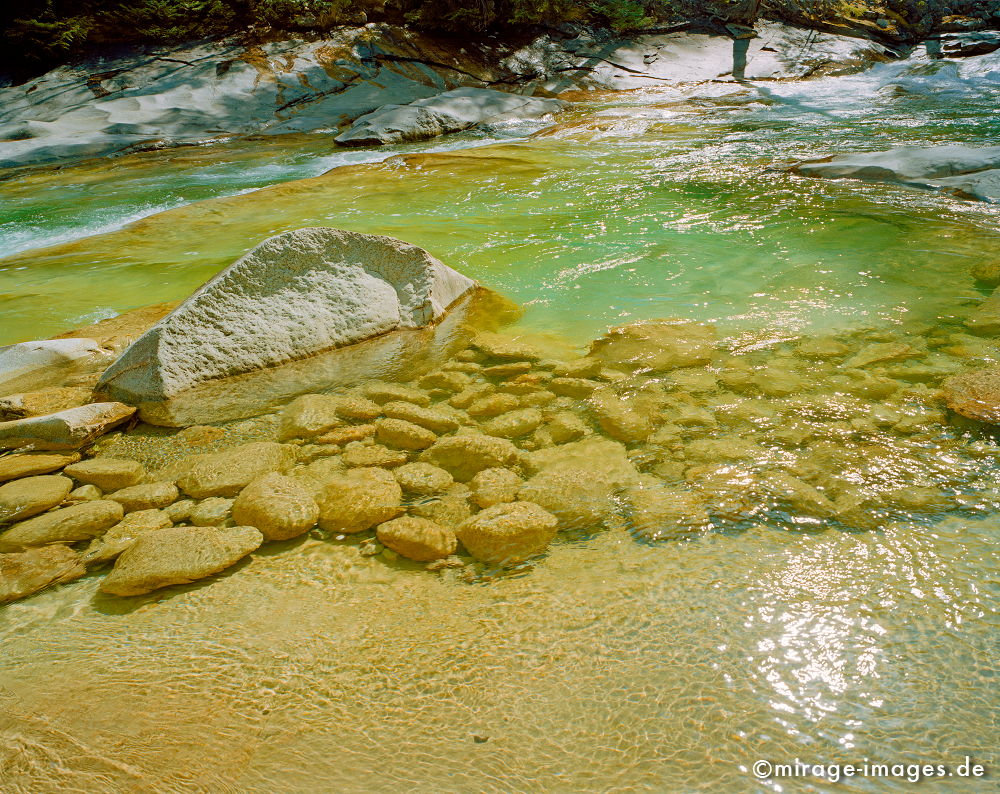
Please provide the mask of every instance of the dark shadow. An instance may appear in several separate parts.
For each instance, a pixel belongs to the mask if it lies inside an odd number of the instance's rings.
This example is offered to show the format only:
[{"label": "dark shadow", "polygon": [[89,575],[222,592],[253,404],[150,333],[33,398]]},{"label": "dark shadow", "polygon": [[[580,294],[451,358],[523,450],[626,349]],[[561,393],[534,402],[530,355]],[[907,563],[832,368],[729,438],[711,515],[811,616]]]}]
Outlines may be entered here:
[{"label": "dark shadow", "polygon": [[747,62],[747,57],[750,43],[752,39],[748,38],[735,38],[733,41],[733,65],[732,74],[734,79],[738,81],[744,81]]}]

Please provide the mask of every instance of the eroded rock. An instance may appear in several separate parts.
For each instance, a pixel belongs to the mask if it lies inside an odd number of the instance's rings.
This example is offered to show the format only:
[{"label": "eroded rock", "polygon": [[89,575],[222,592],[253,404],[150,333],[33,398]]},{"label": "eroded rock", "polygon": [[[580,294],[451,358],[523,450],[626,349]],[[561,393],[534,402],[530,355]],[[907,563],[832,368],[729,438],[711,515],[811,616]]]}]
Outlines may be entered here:
[{"label": "eroded rock", "polygon": [[71,491],[73,484],[69,478],[57,475],[41,475],[14,480],[0,486],[0,525],[25,519],[48,510],[61,504]]},{"label": "eroded rock", "polygon": [[315,525],[319,517],[319,507],[309,491],[293,478],[273,473],[256,479],[240,492],[232,508],[232,517],[236,523],[257,528],[263,535],[265,540],[286,540],[303,534]]},{"label": "eroded rock", "polygon": [[476,559],[493,564],[510,564],[522,561],[544,551],[555,536],[559,522],[557,518],[537,504],[523,501],[496,505],[483,510],[460,525],[456,532],[459,539],[465,547]]},{"label": "eroded rock", "polygon": [[189,469],[175,481],[179,488],[186,494],[196,499],[201,499],[213,496],[234,497],[253,480],[272,471],[285,472],[294,461],[294,452],[289,446],[272,442],[255,442],[235,447],[218,453],[195,456],[189,459]]},{"label": "eroded rock", "polygon": [[117,502],[106,500],[96,500],[81,503],[41,514],[17,524],[0,534],[0,552],[16,551],[24,548],[59,543],[72,543],[97,537],[122,520],[124,513],[121,506]]},{"label": "eroded rock", "polygon": [[358,533],[395,518],[401,513],[402,490],[392,474],[382,469],[374,468],[360,468],[341,474],[335,474],[325,481],[319,494],[319,526],[326,531],[349,534]]},{"label": "eroded rock", "polygon": [[420,562],[428,562],[439,559],[443,559],[453,554],[457,547],[457,539],[454,531],[425,518],[410,516],[403,516],[378,525],[375,535],[383,545],[405,558]]},{"label": "eroded rock", "polygon": [[506,467],[518,458],[518,450],[510,441],[486,435],[470,433],[442,438],[421,454],[420,460],[440,467],[450,472],[455,479],[461,482],[469,481],[480,471],[487,468]]},{"label": "eroded rock", "polygon": [[694,322],[661,320],[635,323],[611,330],[603,337],[591,344],[590,355],[613,367],[658,371],[709,364],[717,340],[713,326]]},{"label": "eroded rock", "polygon": [[80,448],[132,417],[136,411],[135,407],[115,402],[94,403],[48,415],[4,422],[0,422],[0,449],[27,447],[39,450],[71,450]]},{"label": "eroded rock", "polygon": [[54,584],[68,582],[79,578],[86,573],[86,568],[82,565],[79,555],[65,545],[50,545],[29,549],[20,553],[0,554],[0,604],[16,600],[44,589]]},{"label": "eroded rock", "polygon": [[85,460],[69,465],[64,469],[64,473],[80,483],[95,485],[104,492],[110,492],[138,484],[143,478],[145,474],[145,468],[139,462],[132,460],[107,457],[99,457]]}]

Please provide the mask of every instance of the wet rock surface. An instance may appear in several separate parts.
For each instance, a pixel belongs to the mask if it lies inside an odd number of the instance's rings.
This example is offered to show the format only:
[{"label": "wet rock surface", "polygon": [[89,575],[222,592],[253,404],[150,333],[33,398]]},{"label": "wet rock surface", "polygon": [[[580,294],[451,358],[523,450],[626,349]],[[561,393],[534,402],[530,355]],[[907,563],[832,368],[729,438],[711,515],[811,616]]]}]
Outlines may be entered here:
[{"label": "wet rock surface", "polygon": [[84,575],[86,571],[77,553],[65,545],[51,545],[26,550],[18,553],[0,554],[0,604],[16,600],[44,589],[54,584],[72,581]]},{"label": "wet rock surface", "polygon": [[0,552],[15,551],[34,546],[42,546],[55,543],[73,543],[90,539],[100,535],[123,519],[124,511],[119,503],[107,500],[93,500],[47,512],[16,524],[0,533]]}]

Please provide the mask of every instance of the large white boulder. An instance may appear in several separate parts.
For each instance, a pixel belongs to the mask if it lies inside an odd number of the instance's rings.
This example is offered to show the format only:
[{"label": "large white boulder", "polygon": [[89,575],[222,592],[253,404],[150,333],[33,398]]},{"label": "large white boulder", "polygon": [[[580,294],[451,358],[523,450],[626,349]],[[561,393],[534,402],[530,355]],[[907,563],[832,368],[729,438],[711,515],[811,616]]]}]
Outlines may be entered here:
[{"label": "large white boulder", "polygon": [[453,303],[477,285],[417,247],[395,239],[328,228],[304,228],[269,238],[214,278],[130,346],[103,375],[95,391],[137,406],[165,401],[199,384],[268,368],[355,343],[399,329],[421,328],[442,316]]},{"label": "large white boulder", "polygon": [[561,101],[553,99],[541,99],[482,88],[461,88],[403,105],[386,105],[357,119],[350,128],[335,139],[338,144],[353,146],[390,144],[424,140],[449,133],[468,129],[479,124],[514,118],[535,118],[559,111],[564,105]]}]

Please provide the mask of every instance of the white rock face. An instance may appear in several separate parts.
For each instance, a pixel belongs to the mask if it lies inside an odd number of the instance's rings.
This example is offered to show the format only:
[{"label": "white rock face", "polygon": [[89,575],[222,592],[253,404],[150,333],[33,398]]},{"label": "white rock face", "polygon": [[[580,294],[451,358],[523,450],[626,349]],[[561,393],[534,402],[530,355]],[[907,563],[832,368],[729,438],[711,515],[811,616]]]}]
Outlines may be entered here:
[{"label": "white rock face", "polygon": [[[733,71],[733,42],[729,37],[681,32],[598,41],[585,32],[572,39],[544,32],[523,46],[501,41],[449,52],[450,68],[442,68],[439,40],[389,26],[365,26],[331,32],[328,38],[311,41],[296,39],[245,47],[226,42],[140,50],[114,58],[93,58],[57,69],[21,85],[0,88],[0,168],[104,155],[114,152],[202,142],[222,136],[321,131],[340,128],[389,104],[399,106],[465,86],[481,89],[498,82],[515,85],[526,97],[539,88],[551,92],[592,88],[617,90],[661,86],[666,82],[716,79]],[[746,77],[801,77],[815,73],[856,70],[886,58],[886,49],[871,41],[762,22],[747,52]]]},{"label": "white rock face", "polygon": [[901,147],[881,152],[836,155],[818,160],[805,161],[792,166],[791,170],[805,176],[832,178],[850,178],[871,181],[896,182],[915,186],[942,190],[965,198],[1000,202],[1000,146],[982,147],[970,147],[957,145],[930,147]]},{"label": "white rock face", "polygon": [[136,341],[103,375],[96,391],[136,405],[161,402],[199,384],[275,366],[354,343],[398,329],[417,329],[441,317],[452,303],[476,287],[475,282],[454,271],[419,248],[395,239],[326,228],[305,228],[268,239],[219,274]]},{"label": "white rock face", "polygon": [[91,339],[58,339],[24,342],[0,348],[0,397],[61,385],[67,376],[98,368],[109,361],[109,353],[101,349],[97,342]]},{"label": "white rock face", "polygon": [[357,119],[349,130],[335,139],[338,144],[351,146],[380,145],[425,140],[452,132],[468,129],[476,125],[513,118],[535,118],[558,112],[565,104],[556,99],[540,99],[481,88],[461,88],[404,105],[386,105]]}]

